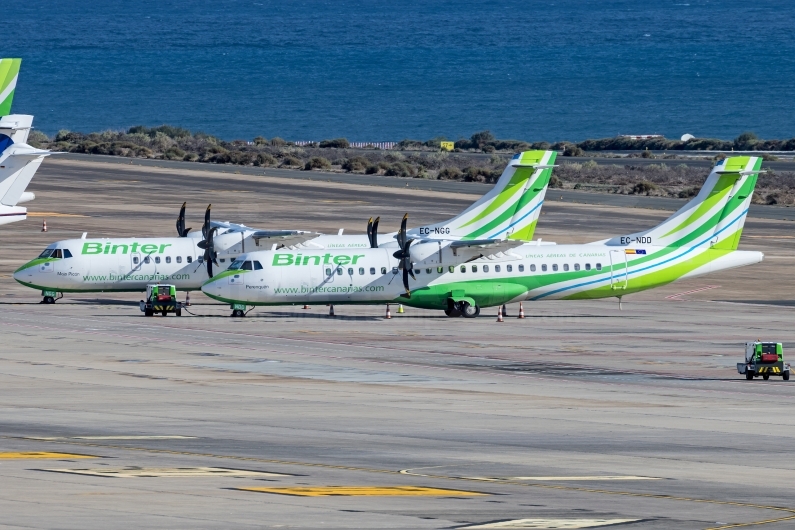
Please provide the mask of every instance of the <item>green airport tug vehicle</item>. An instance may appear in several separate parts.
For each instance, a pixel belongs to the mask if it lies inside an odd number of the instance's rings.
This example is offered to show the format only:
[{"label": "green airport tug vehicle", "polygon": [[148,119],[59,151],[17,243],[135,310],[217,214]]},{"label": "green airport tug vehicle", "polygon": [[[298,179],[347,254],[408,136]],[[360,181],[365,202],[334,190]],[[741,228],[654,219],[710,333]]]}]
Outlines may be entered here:
[{"label": "green airport tug vehicle", "polygon": [[771,375],[776,376],[781,376],[786,382],[790,377],[790,364],[784,362],[782,343],[757,341],[755,342],[747,342],[746,347],[745,362],[737,363],[737,369],[739,374],[745,374],[747,380],[752,380],[757,376],[762,376],[763,380],[768,380]]},{"label": "green airport tug vehicle", "polygon": [[145,316],[150,317],[157,313],[161,313],[164,317],[169,313],[173,313],[177,316],[181,316],[182,312],[182,304],[177,300],[176,289],[175,285],[157,284],[151,284],[147,286],[147,295],[146,300],[141,300],[139,305],[141,310]]}]

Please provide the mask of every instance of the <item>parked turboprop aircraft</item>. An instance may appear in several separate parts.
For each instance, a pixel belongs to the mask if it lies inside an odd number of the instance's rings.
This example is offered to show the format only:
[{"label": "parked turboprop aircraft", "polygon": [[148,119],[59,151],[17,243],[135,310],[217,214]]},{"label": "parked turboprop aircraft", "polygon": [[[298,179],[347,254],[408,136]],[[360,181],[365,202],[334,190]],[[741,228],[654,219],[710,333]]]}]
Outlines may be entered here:
[{"label": "parked turboprop aircraft", "polygon": [[[176,285],[180,290],[198,290],[205,281],[213,275],[213,264],[220,266],[227,258],[231,263],[239,254],[256,249],[271,249],[280,246],[315,250],[378,247],[378,220],[368,223],[368,235],[328,235],[296,230],[258,230],[241,225],[211,221],[208,206],[201,234],[194,234],[185,226],[184,203],[177,222],[178,237],[157,238],[77,239],[60,241],[49,245],[39,257],[25,264],[14,273],[14,278],[23,285],[42,290],[45,303],[53,303],[57,292],[144,291],[147,284],[161,281]],[[459,215],[445,222],[416,228],[409,232],[436,242],[438,248],[447,247],[455,240],[464,240],[482,245],[510,241],[513,246],[522,242],[518,238],[532,238],[550,177],[556,153],[552,151],[529,151],[514,156],[495,185],[489,192]],[[390,237],[381,246],[396,248],[397,243]]]},{"label": "parked turboprop aircraft", "polygon": [[52,153],[32,147],[26,144],[34,116],[26,115],[9,115],[16,86],[21,59],[0,59],[0,166],[0,167],[0,225],[26,219],[27,209],[16,205],[35,199],[35,195],[25,190],[45,157]]},{"label": "parked turboprop aircraft", "polygon": [[[401,303],[417,307],[444,310],[450,316],[476,317],[482,307],[527,300],[580,299],[617,297],[663,285],[679,279],[761,262],[763,253],[736,250],[761,165],[761,157],[737,156],[717,163],[697,196],[667,220],[655,228],[588,244],[545,247],[507,241],[479,245],[475,242],[458,241],[441,248],[438,241],[412,240],[405,229],[406,217],[397,238],[399,246],[397,253],[385,248],[354,250],[273,250],[242,254],[227,270],[207,281],[201,290],[214,299],[238,305],[275,305],[314,303],[347,304]],[[241,308],[235,306],[233,316],[242,316]]]}]

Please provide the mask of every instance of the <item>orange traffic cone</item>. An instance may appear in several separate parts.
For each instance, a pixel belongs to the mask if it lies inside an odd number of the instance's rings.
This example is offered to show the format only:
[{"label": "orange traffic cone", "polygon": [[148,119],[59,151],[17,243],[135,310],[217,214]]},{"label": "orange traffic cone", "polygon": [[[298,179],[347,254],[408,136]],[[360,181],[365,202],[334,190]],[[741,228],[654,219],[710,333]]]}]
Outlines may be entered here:
[{"label": "orange traffic cone", "polygon": [[518,318],[520,319],[524,319],[525,317],[523,309],[522,302],[520,302],[519,313]]},{"label": "orange traffic cone", "polygon": [[500,306],[498,310],[497,322],[504,322],[502,311],[502,306]]},{"label": "orange traffic cone", "polygon": [[390,310],[390,306],[388,303],[386,307],[386,312],[385,319],[390,319],[392,318]]},{"label": "orange traffic cone", "polygon": [[190,296],[189,292],[187,292],[186,297],[185,306],[190,306],[191,304],[190,300]]},{"label": "orange traffic cone", "polygon": [[330,307],[329,314],[328,316],[333,317],[335,317],[334,309],[334,305],[332,304],[328,307]]},{"label": "orange traffic cone", "polygon": [[305,304],[302,309],[307,310],[305,309],[310,309],[310,306],[307,305],[309,304]]},{"label": "orange traffic cone", "polygon": [[41,232],[47,232],[47,225],[46,220],[43,220],[43,224],[42,227]]}]

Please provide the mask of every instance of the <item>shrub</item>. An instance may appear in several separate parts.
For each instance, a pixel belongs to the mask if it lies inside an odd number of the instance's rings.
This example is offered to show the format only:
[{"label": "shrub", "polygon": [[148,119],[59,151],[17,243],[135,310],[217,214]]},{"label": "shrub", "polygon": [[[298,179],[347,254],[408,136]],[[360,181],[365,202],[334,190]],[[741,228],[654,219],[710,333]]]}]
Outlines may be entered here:
[{"label": "shrub", "polygon": [[320,142],[319,147],[322,148],[336,148],[345,149],[349,148],[349,143],[347,139],[343,138],[339,138],[335,139],[329,140],[324,140]]},{"label": "shrub", "polygon": [[304,170],[325,169],[330,169],[331,165],[330,161],[325,158],[321,157],[312,157],[304,166]]},{"label": "shrub", "polygon": [[184,161],[194,162],[195,161],[199,158],[197,154],[193,153],[187,153],[183,158]]},{"label": "shrub", "polygon": [[276,165],[276,161],[274,157],[267,153],[258,153],[255,160],[252,162],[256,166],[271,166]]},{"label": "shrub", "polygon": [[441,180],[460,180],[462,176],[461,170],[455,167],[449,167],[441,170],[438,175],[437,178]]},{"label": "shrub", "polygon": [[61,130],[56,134],[55,141],[58,142],[62,142],[77,143],[85,139],[85,135],[81,133],[68,131],[69,130]]},{"label": "shrub", "polygon": [[171,160],[177,160],[184,159],[186,153],[177,146],[173,146],[164,152],[163,158]]},{"label": "shrub", "polygon": [[345,160],[341,166],[344,170],[352,172],[364,171],[372,165],[370,161],[364,157],[358,156]]},{"label": "shrub", "polygon": [[378,165],[374,164],[366,168],[365,173],[370,175],[372,174],[376,174],[378,173],[380,169]]},{"label": "shrub", "polygon": [[649,159],[653,159],[657,157],[651,152],[647,150],[645,150],[641,153],[641,157],[644,158]]},{"label": "shrub", "polygon": [[694,187],[689,187],[691,188],[686,188],[682,190],[678,193],[679,198],[691,198],[697,195],[699,190],[698,188]]},{"label": "shrub", "polygon": [[654,184],[650,182],[646,181],[642,181],[635,184],[630,193],[638,195],[643,194],[648,195],[652,191],[657,189],[658,187]]},{"label": "shrub", "polygon": [[253,141],[255,145],[266,145],[269,143],[267,139],[261,136],[256,136]]},{"label": "shrub", "polygon": [[470,137],[470,141],[471,147],[476,148],[483,149],[484,146],[495,143],[496,139],[490,131],[486,130],[486,131],[477,132]]},{"label": "shrub", "polygon": [[751,132],[744,132],[737,137],[734,141],[734,148],[737,150],[753,150],[758,142],[758,139],[755,133]]},{"label": "shrub", "polygon": [[407,178],[409,177],[413,177],[415,173],[414,168],[410,165],[404,162],[395,162],[386,169],[385,175],[390,176],[395,176]]},{"label": "shrub", "polygon": [[273,137],[270,142],[272,146],[281,147],[283,147],[287,145],[286,141],[279,137]]},{"label": "shrub", "polygon": [[50,140],[45,134],[40,131],[36,130],[32,130],[29,134],[28,140],[28,144],[36,148],[40,148],[43,143],[48,143]]},{"label": "shrub", "polygon": [[573,144],[564,144],[563,149],[563,156],[572,157],[581,157],[585,155],[584,150],[578,146]]},{"label": "shrub", "polygon": [[562,188],[563,184],[561,180],[558,176],[554,175],[552,175],[549,182],[548,187],[551,188]]},{"label": "shrub", "polygon": [[281,166],[301,166],[303,162],[299,159],[291,156],[285,156],[282,160]]},{"label": "shrub", "polygon": [[768,153],[764,153],[760,155],[763,160],[768,162],[773,161],[778,161],[779,159],[778,157],[772,154]]}]

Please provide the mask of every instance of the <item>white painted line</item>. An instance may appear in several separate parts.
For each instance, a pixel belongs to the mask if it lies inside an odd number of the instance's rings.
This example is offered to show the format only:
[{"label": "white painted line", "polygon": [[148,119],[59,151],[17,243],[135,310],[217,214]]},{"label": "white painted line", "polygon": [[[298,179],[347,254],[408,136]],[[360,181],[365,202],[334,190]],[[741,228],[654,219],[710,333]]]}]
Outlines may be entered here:
[{"label": "white painted line", "polygon": [[26,439],[47,441],[64,440],[150,440],[173,439],[193,439],[198,438],[193,436],[181,436],[175,435],[171,436],[127,435],[120,435],[116,436],[85,436],[63,437],[26,437]]},{"label": "white painted line", "polygon": [[597,527],[638,521],[640,519],[534,519],[524,519],[510,520],[471,526],[458,527],[462,529],[566,529],[576,529]]},{"label": "white painted line", "polygon": [[492,481],[494,482],[515,480],[513,481],[609,481],[632,480],[661,480],[661,477],[635,476],[615,476],[599,475],[597,476],[527,476],[491,478],[487,477],[466,477],[467,479],[474,480]]},{"label": "white painted line", "polygon": [[43,471],[95,476],[125,478],[148,477],[162,477],[166,478],[183,477],[206,477],[211,476],[234,477],[285,477],[290,475],[259,471],[244,470],[224,468],[206,467],[176,468],[144,468],[132,466],[131,467],[117,468],[71,469],[64,468],[44,469]]},{"label": "white painted line", "polygon": [[666,299],[680,301],[686,301],[679,298],[682,296],[699,292],[722,287],[718,285],[709,285],[702,288],[695,289],[688,291],[683,292],[676,294],[667,296]]}]

